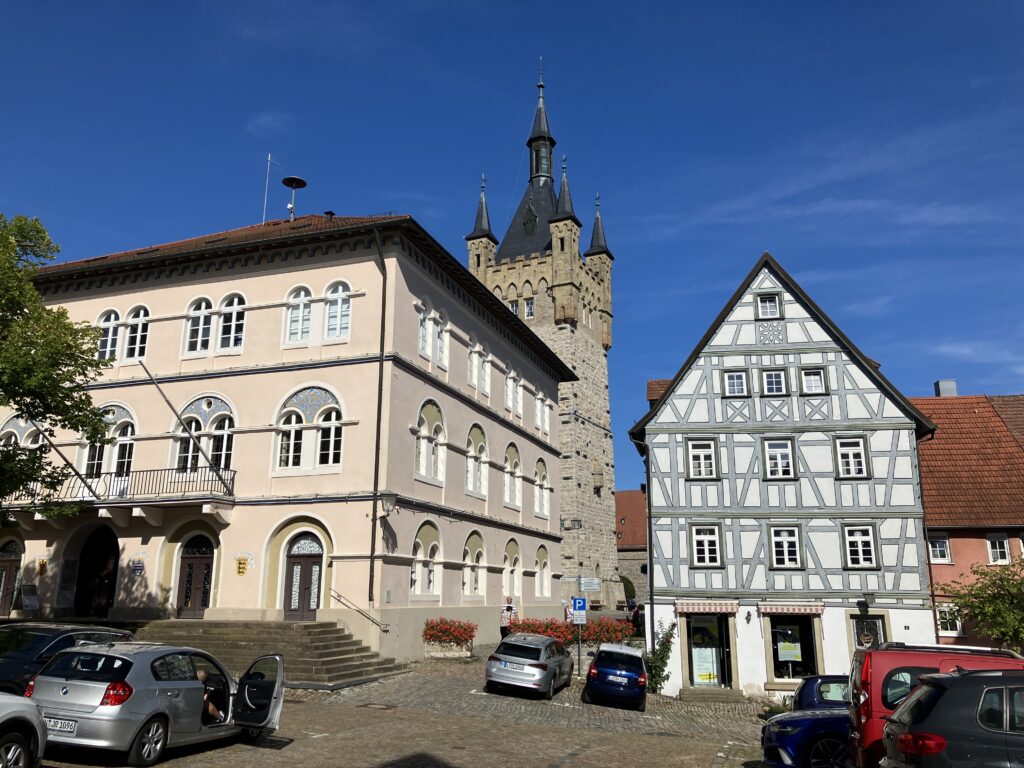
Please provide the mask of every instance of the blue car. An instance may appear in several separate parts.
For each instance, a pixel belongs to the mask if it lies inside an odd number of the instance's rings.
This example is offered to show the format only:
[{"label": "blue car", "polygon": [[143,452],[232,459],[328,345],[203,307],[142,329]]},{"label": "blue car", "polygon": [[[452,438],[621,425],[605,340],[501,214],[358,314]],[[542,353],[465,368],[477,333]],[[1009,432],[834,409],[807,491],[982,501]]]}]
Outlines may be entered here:
[{"label": "blue car", "polygon": [[615,702],[631,706],[642,712],[646,709],[647,675],[641,650],[624,645],[606,643],[600,645],[589,667],[581,698],[584,703],[601,702]]},{"label": "blue car", "polygon": [[794,694],[792,711],[769,718],[762,730],[763,761],[766,768],[846,768],[850,730],[847,696],[847,679],[842,676],[811,676],[803,679]]}]

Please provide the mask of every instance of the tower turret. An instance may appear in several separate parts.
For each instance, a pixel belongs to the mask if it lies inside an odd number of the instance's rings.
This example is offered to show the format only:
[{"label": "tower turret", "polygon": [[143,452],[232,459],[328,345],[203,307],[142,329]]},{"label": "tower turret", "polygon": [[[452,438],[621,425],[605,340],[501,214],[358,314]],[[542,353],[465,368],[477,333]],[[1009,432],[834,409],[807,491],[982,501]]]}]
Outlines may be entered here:
[{"label": "tower turret", "polygon": [[481,180],[480,194],[473,231],[466,236],[470,271],[479,279],[484,280],[487,268],[493,265],[498,241],[491,230],[489,215],[486,199],[486,177],[482,175]]},{"label": "tower turret", "polygon": [[580,296],[577,273],[583,267],[579,254],[579,244],[581,225],[574,211],[567,176],[566,159],[563,155],[561,185],[555,213],[549,221],[552,255],[554,262],[554,280],[552,286],[555,303],[555,321],[575,324],[578,320]]},{"label": "tower turret", "polygon": [[590,246],[584,255],[587,264],[597,283],[599,302],[596,308],[600,321],[600,337],[603,348],[607,351],[612,346],[612,335],[611,331],[612,321],[611,270],[614,258],[607,245],[600,208],[600,195],[597,193],[595,200],[595,216]]},{"label": "tower turret", "polygon": [[552,153],[556,142],[550,131],[544,101],[544,93],[543,72],[541,67],[538,85],[538,99],[531,133],[526,143],[530,150],[531,162],[531,180],[542,177],[552,180]]}]

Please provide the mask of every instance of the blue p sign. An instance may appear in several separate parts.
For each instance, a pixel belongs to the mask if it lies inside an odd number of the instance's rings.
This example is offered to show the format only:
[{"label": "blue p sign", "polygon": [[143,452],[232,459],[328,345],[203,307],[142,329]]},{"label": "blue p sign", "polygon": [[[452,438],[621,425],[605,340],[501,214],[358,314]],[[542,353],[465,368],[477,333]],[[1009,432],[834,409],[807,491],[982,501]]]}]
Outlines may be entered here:
[{"label": "blue p sign", "polygon": [[572,610],[575,612],[581,612],[587,610],[587,602],[586,598],[582,597],[572,597]]}]

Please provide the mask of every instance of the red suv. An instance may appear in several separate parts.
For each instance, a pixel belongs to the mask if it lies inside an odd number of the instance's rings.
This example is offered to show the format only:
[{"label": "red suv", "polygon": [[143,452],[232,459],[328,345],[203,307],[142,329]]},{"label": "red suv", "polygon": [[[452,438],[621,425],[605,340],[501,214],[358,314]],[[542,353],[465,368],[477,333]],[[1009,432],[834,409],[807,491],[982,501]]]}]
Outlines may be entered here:
[{"label": "red suv", "polygon": [[1024,669],[1024,656],[1008,650],[959,646],[908,645],[901,643],[884,643],[875,648],[859,649],[854,654],[850,677],[849,691],[851,732],[850,737],[851,762],[855,768],[875,768],[884,754],[882,735],[886,720],[918,682],[919,675],[950,672],[960,669]]}]

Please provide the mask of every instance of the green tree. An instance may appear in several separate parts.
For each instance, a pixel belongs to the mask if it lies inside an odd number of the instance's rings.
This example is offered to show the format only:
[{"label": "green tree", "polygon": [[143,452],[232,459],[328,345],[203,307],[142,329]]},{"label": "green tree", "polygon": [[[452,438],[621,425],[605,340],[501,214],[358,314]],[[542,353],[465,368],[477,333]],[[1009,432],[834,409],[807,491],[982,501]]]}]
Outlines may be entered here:
[{"label": "green tree", "polygon": [[972,623],[979,632],[1016,651],[1024,650],[1024,560],[1018,559],[1009,565],[996,567],[978,564],[971,567],[971,577],[936,586],[936,593],[947,597],[960,620]]},{"label": "green tree", "polygon": [[677,625],[674,621],[666,628],[663,622],[659,621],[657,627],[654,638],[654,653],[645,653],[644,658],[648,672],[648,687],[656,693],[660,693],[672,675],[668,667],[673,646],[673,638]]},{"label": "green tree", "polygon": [[[85,323],[72,323],[63,307],[46,308],[32,281],[39,268],[52,261],[59,251],[38,219],[18,215],[10,219],[0,213],[0,405],[36,423],[51,438],[62,427],[97,443],[105,438],[106,428],[101,410],[95,407],[86,387],[107,363],[96,359],[97,330]],[[10,500],[34,494],[44,514],[58,514],[51,501],[70,472],[60,459],[46,451],[11,444],[0,446],[0,509],[4,521],[8,520]]]}]

